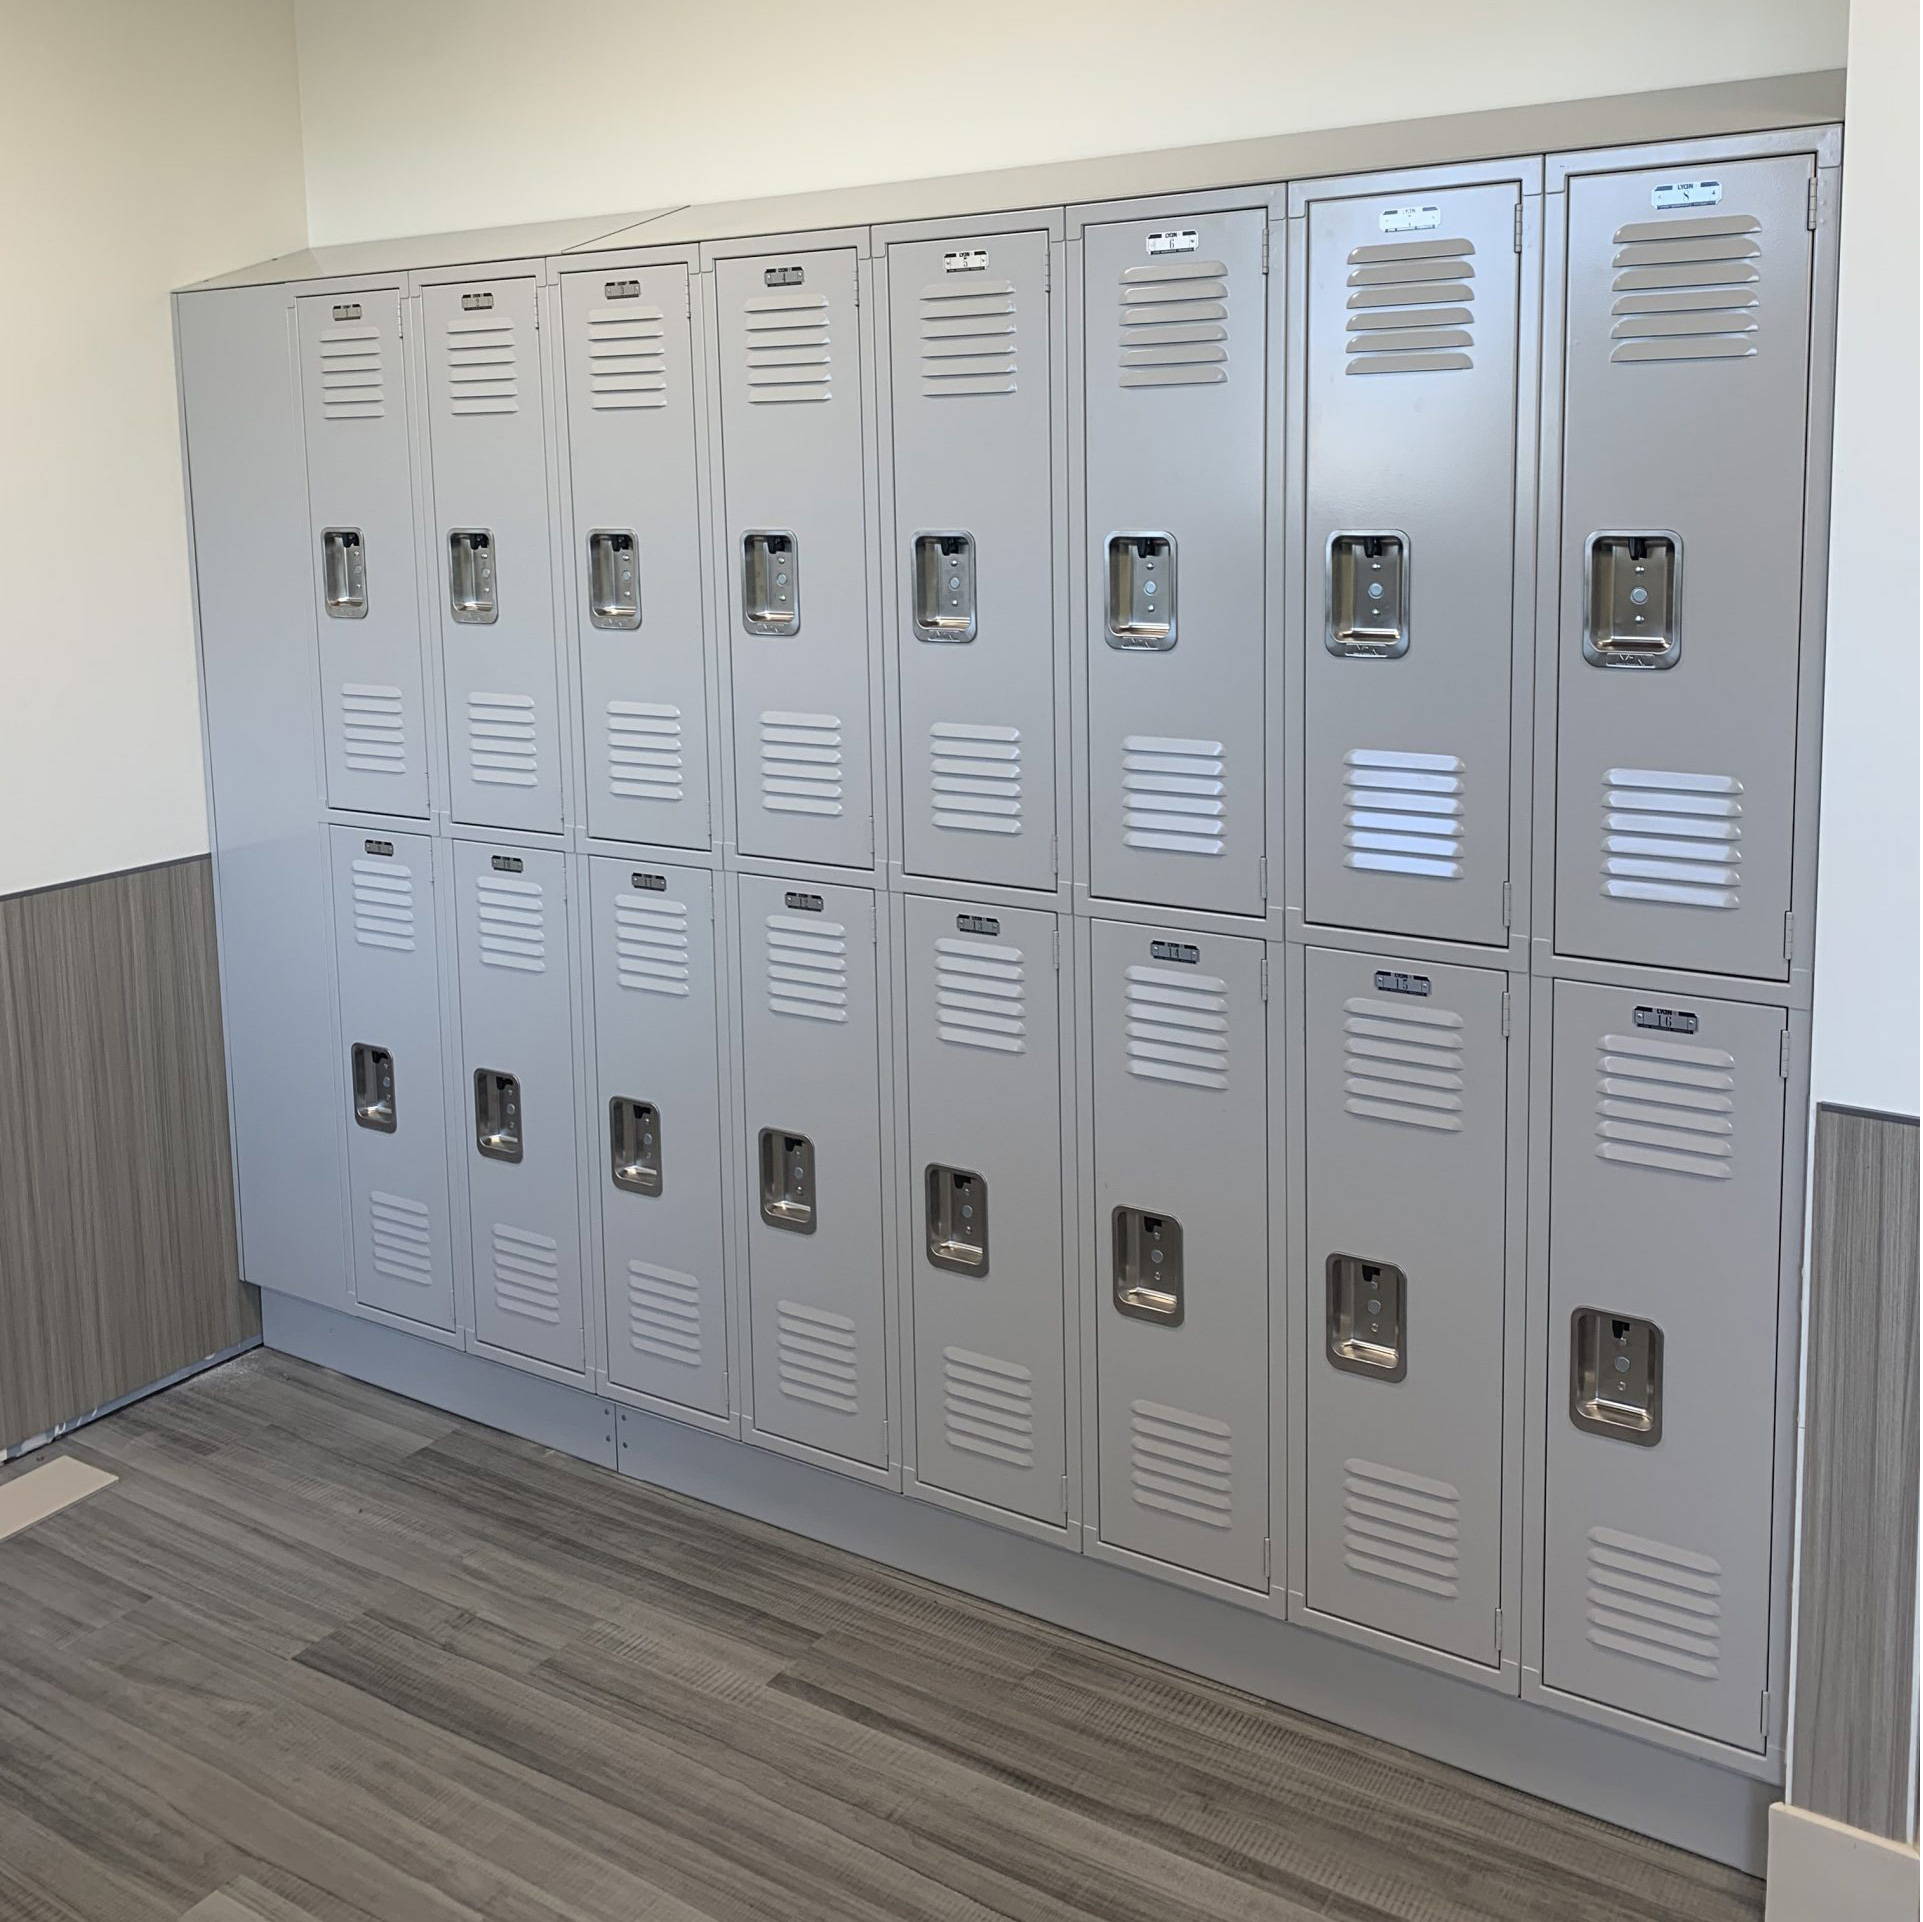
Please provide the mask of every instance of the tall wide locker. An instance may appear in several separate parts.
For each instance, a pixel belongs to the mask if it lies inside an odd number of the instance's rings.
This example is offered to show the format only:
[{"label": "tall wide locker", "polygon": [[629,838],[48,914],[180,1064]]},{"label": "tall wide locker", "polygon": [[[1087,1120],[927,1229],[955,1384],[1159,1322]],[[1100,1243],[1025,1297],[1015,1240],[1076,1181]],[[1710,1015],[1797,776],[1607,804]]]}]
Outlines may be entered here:
[{"label": "tall wide locker", "polygon": [[348,1168],[352,1229],[354,1298],[361,1305],[445,1331],[455,1328],[455,1313],[432,839],[411,833],[377,837],[339,826],[330,833],[343,1078],[348,1102]]},{"label": "tall wide locker", "polygon": [[585,1366],[567,902],[567,861],[559,851],[509,849],[462,841],[453,845],[458,903],[463,1095],[468,1107],[468,1176],[476,1337],[491,1348],[579,1373]]},{"label": "tall wide locker", "polygon": [[1560,619],[1556,661],[1555,945],[1562,954],[1774,979],[1785,978],[1795,781],[1811,328],[1813,155],[1794,154],[1698,168],[1668,163],[1568,179],[1561,458]]},{"label": "tall wide locker", "polygon": [[1097,921],[1088,924],[1091,982],[1098,1511],[1100,1542],[1253,1591],[1268,1588],[1269,1446],[1268,1153],[1263,945],[1254,940]]},{"label": "tall wide locker", "polygon": [[1477,968],[1383,961],[1385,957],[1310,948],[1305,954],[1306,1100],[1306,1566],[1299,1577],[1308,1609],[1494,1668],[1502,1566],[1508,1078],[1504,974]]},{"label": "tall wide locker", "polygon": [[864,493],[863,363],[856,245],[719,260],[713,270],[719,346],[724,571],[731,624],[736,842],[745,853],[865,869],[874,862],[869,623],[870,564]]},{"label": "tall wide locker", "polygon": [[674,262],[564,273],[560,279],[576,625],[585,743],[585,820],[592,836],[703,850],[710,846],[709,731],[701,550],[703,536],[696,439],[697,388],[688,266]]},{"label": "tall wide locker", "polygon": [[1764,1748],[1763,1693],[1769,1685],[1771,1543],[1785,1099],[1782,1009],[1565,982],[1555,983],[1549,1175],[1548,1429],[1542,1679],[1549,1687],[1752,1751]]},{"label": "tall wide locker", "polygon": [[459,823],[557,833],[562,826],[562,778],[542,368],[536,279],[529,273],[426,286],[421,295],[425,330],[432,495],[452,818]]},{"label": "tall wide locker", "polygon": [[892,618],[899,678],[902,868],[909,874],[1040,889],[1056,884],[1056,786],[1053,394],[1054,334],[1050,280],[1050,231],[1040,226],[1020,231],[894,241],[887,248],[895,591]]},{"label": "tall wide locker", "polygon": [[429,815],[429,732],[426,719],[408,411],[408,361],[399,288],[390,286],[303,296],[296,301],[309,530],[314,563],[327,801],[333,807],[415,817]]},{"label": "tall wide locker", "polygon": [[750,1185],[746,1249],[754,1429],[881,1470],[888,1466],[887,1362],[877,895],[865,888],[788,883],[746,874],[738,877],[742,1069],[745,1103],[745,1175]]},{"label": "tall wide locker", "polygon": [[595,1083],[591,1113],[602,1146],[594,1180],[602,1240],[607,1375],[616,1385],[720,1417],[728,1412],[727,1333],[723,1276],[721,1083],[713,875],[704,869],[635,866],[624,860],[597,857],[588,861],[593,991]]},{"label": "tall wide locker", "polygon": [[1517,535],[1517,459],[1522,187],[1516,179],[1440,187],[1412,184],[1351,194],[1338,182],[1307,201],[1303,398],[1303,913],[1308,922],[1495,945],[1505,942],[1512,810],[1512,683]]},{"label": "tall wide locker", "polygon": [[1229,209],[1093,222],[1084,229],[1082,362],[1089,886],[1095,897],[1255,915],[1263,911],[1265,862],[1264,691],[1268,319],[1264,204]]},{"label": "tall wide locker", "polygon": [[915,1477],[923,1483],[1059,1527],[1066,1515],[1065,1303],[1063,1277],[1067,1257],[1062,1138],[1062,1026],[1057,921],[1052,913],[906,897],[907,1141],[911,1210],[910,1302],[916,1422]]}]

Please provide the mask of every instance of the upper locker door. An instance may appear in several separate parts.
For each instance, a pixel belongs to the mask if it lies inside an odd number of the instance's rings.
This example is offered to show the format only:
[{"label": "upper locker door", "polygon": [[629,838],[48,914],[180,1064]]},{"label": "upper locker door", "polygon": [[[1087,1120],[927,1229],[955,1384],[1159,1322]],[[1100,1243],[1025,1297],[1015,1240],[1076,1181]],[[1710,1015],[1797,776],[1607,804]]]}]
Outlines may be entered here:
[{"label": "upper locker door", "polygon": [[418,817],[429,814],[429,777],[408,416],[407,362],[398,289],[382,288],[363,292],[305,296],[297,301],[309,519],[315,569],[327,801],[334,807]]},{"label": "upper locker door", "polygon": [[1101,898],[1250,914],[1263,911],[1266,363],[1265,208],[1089,225],[1084,233],[1084,489],[1090,888]]},{"label": "upper locker door", "polygon": [[1036,231],[894,243],[888,249],[896,586],[893,619],[900,682],[902,866],[910,873],[1039,889],[1056,883],[1055,594],[1053,574],[1052,335],[1048,233]]},{"label": "upper locker door", "polygon": [[1307,216],[1304,633],[1304,915],[1310,922],[1495,945],[1504,942],[1503,887],[1509,877],[1519,288],[1518,183],[1312,201]]},{"label": "upper locker door", "polygon": [[874,863],[869,643],[869,562],[864,500],[863,382],[856,247],[721,260],[714,269],[719,338],[724,518],[723,565],[731,622],[737,844],[743,853],[862,868]]},{"label": "upper locker door", "polygon": [[562,276],[562,309],[579,659],[585,744],[586,822],[592,835],[699,850],[710,846],[700,500],[695,433],[696,405],[688,268],[675,262],[610,274],[604,269]]},{"label": "upper locker door", "polygon": [[452,818],[460,823],[557,832],[563,827],[560,734],[537,283],[528,275],[426,287],[424,295],[433,499]]},{"label": "upper locker door", "polygon": [[1687,167],[1574,177],[1569,181],[1556,778],[1556,948],[1566,954],[1775,979],[1786,977],[1784,917],[1790,906],[1813,247],[1807,212],[1814,158],[1794,155],[1717,165],[1712,180]]}]

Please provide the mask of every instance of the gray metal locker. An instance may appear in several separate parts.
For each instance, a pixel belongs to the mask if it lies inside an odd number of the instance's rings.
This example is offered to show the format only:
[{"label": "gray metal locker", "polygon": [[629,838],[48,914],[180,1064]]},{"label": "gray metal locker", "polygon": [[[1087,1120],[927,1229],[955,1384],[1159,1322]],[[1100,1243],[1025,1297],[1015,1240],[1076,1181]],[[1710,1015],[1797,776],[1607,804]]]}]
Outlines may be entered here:
[{"label": "gray metal locker", "polygon": [[1054,1525],[1065,1521],[1064,1265],[1066,1260],[1061,1095],[1061,1019],[1056,917],[1049,913],[907,896],[907,1125],[917,1480]]},{"label": "gray metal locker", "polygon": [[452,818],[460,823],[555,832],[562,827],[562,783],[542,370],[536,280],[523,275],[427,286],[423,292],[437,597],[441,630]]},{"label": "gray metal locker", "polygon": [[721,1096],[713,875],[702,869],[643,866],[599,856],[587,862],[592,950],[595,1079],[590,1136],[601,1144],[593,1177],[602,1235],[607,1374],[617,1385],[718,1416],[728,1412],[727,1326],[724,1294]]},{"label": "gray metal locker", "polygon": [[1542,1676],[1549,1687],[1753,1751],[1764,1747],[1763,1691],[1769,1686],[1770,1579],[1785,1095],[1782,1009],[1558,981],[1554,990],[1549,1206],[1548,1411]]},{"label": "gray metal locker", "polygon": [[1263,911],[1265,842],[1264,713],[1267,396],[1266,207],[1094,224],[1085,229],[1083,374],[1089,859],[1091,891],[1098,897],[1249,914]]},{"label": "gray metal locker", "polygon": [[1510,875],[1521,188],[1515,181],[1314,199],[1306,212],[1304,658],[1304,917],[1315,923],[1489,944],[1505,942],[1504,889]]},{"label": "gray metal locker", "polygon": [[458,899],[462,1053],[461,1098],[465,1105],[476,1337],[490,1347],[575,1372],[585,1367],[566,859],[560,852],[458,842],[453,846]]},{"label": "gray metal locker", "polygon": [[724,571],[731,623],[737,844],[747,854],[866,868],[874,859],[869,632],[869,557],[864,497],[863,377],[856,248],[852,246],[720,260],[713,271],[719,330]]},{"label": "gray metal locker", "polygon": [[1306,1601],[1311,1609],[1494,1668],[1501,1591],[1508,1050],[1502,973],[1310,948],[1305,958],[1307,1220],[1306,1225]]},{"label": "gray metal locker", "polygon": [[888,249],[896,590],[893,617],[900,690],[902,865],[906,872],[990,884],[1050,889],[1056,881],[1055,624],[1050,235],[1037,230],[894,242]]},{"label": "gray metal locker", "polygon": [[1657,167],[1569,179],[1556,720],[1555,942],[1559,953],[1775,979],[1785,978],[1795,778],[1812,281],[1810,154],[1693,167]]},{"label": "gray metal locker", "polygon": [[434,842],[422,835],[372,836],[361,829],[337,827],[330,832],[340,1024],[340,1082],[348,1108],[348,1162],[354,1294],[359,1304],[443,1330],[455,1328],[443,1056],[433,872]]},{"label": "gray metal locker", "polygon": [[696,443],[697,383],[691,330],[689,269],[680,262],[568,273],[560,277],[579,661],[585,744],[585,824],[593,836],[696,849],[709,847],[708,698],[701,557],[703,529]]},{"label": "gray metal locker", "polygon": [[1263,945],[1253,940],[1099,921],[1089,924],[1092,981],[1094,1193],[1099,1536],[1104,1543],[1252,1590],[1268,1588],[1269,1381],[1267,1288],[1268,1153]]},{"label": "gray metal locker", "polygon": [[750,1185],[746,1247],[754,1426],[758,1430],[880,1469],[888,1465],[887,1350],[876,895],[865,888],[792,883],[744,874],[738,878],[742,1067],[745,1107],[744,1177]]},{"label": "gray metal locker", "polygon": [[426,721],[408,411],[408,363],[398,288],[307,295],[296,301],[310,538],[314,563],[327,800],[334,807],[418,817],[429,814],[429,737]]}]

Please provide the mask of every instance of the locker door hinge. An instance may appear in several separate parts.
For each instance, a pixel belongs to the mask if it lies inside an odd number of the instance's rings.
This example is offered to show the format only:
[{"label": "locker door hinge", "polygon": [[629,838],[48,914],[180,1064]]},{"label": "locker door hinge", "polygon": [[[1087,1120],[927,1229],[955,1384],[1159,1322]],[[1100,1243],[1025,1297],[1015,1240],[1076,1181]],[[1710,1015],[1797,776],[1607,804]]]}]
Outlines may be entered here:
[{"label": "locker door hinge", "polygon": [[1512,925],[1512,883],[1505,879],[1501,888],[1501,914],[1502,924],[1507,931]]},{"label": "locker door hinge", "polygon": [[1813,172],[1809,180],[1807,190],[1806,223],[1809,230],[1814,231],[1818,228],[1820,217],[1820,173]]},{"label": "locker door hinge", "polygon": [[1792,958],[1794,950],[1794,911],[1785,913],[1783,923],[1783,957],[1786,961]]},{"label": "locker door hinge", "polygon": [[1503,1611],[1499,1606],[1494,1612],[1494,1647],[1496,1655],[1500,1658],[1504,1642],[1504,1618]]},{"label": "locker door hinge", "polygon": [[1270,967],[1268,954],[1261,956],[1260,967],[1260,984],[1261,998],[1265,1003],[1269,1000],[1270,986]]},{"label": "locker door hinge", "polygon": [[1272,1542],[1271,1538],[1265,1538],[1263,1546],[1263,1572],[1265,1588],[1269,1585],[1272,1579]]},{"label": "locker door hinge", "polygon": [[1258,868],[1259,897],[1266,908],[1269,897],[1269,867],[1268,856],[1259,857]]},{"label": "locker door hinge", "polygon": [[1514,208],[1513,239],[1514,252],[1521,253],[1523,245],[1523,204],[1519,198]]},{"label": "locker door hinge", "polygon": [[1271,227],[1265,222],[1262,229],[1261,248],[1261,271],[1265,276],[1270,272]]},{"label": "locker door hinge", "polygon": [[1058,973],[1061,965],[1060,922],[1057,918],[1051,925],[1051,942],[1053,965]]},{"label": "locker door hinge", "polygon": [[1512,1005],[1510,992],[1505,990],[1501,997],[1501,1032],[1506,1039],[1511,1035],[1512,1025]]},{"label": "locker door hinge", "polygon": [[1761,1691],[1759,1703],[1759,1733],[1766,1739],[1770,1731],[1770,1713],[1771,1695],[1768,1689]]},{"label": "locker door hinge", "polygon": [[1779,1035],[1779,1077],[1786,1081],[1790,1078],[1792,1062],[1792,1039],[1790,1030],[1786,1025]]}]

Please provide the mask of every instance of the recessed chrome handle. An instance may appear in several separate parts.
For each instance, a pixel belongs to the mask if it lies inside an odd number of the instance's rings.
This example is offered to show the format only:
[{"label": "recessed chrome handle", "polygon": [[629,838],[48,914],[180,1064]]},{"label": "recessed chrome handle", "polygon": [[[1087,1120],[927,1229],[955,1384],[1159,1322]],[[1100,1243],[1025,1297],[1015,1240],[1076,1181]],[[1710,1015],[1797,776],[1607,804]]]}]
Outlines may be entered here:
[{"label": "recessed chrome handle", "polygon": [[1107,545],[1107,644],[1114,649],[1134,651],[1171,651],[1177,644],[1177,593],[1175,541],[1163,533],[1118,533],[1110,536]]},{"label": "recessed chrome handle", "polygon": [[637,549],[633,531],[597,529],[587,536],[589,623],[597,629],[634,630],[641,626]]}]

